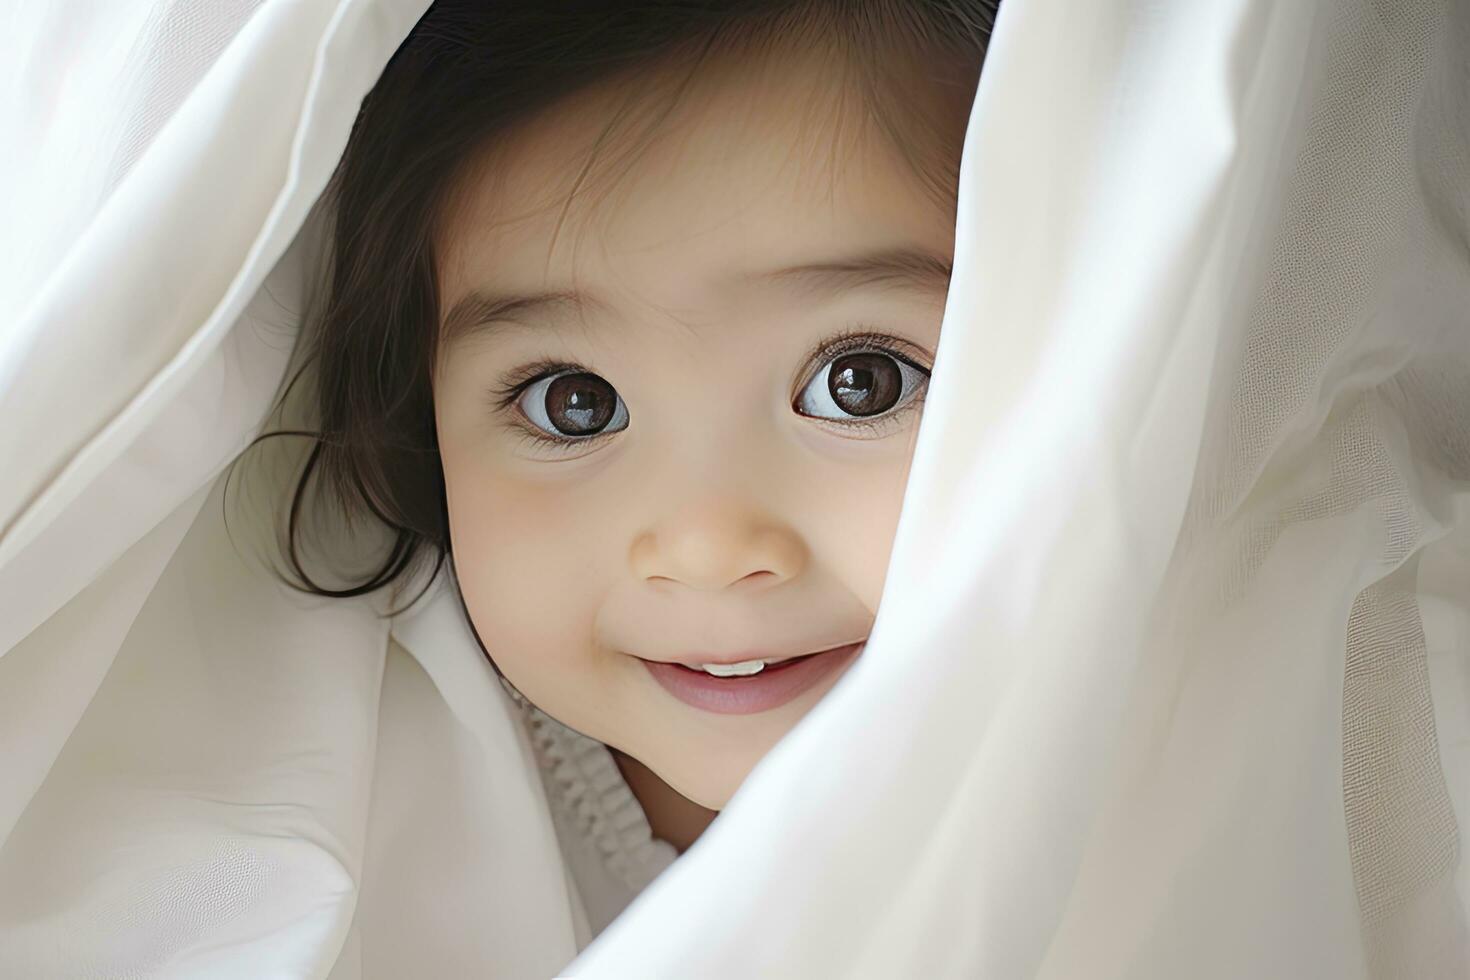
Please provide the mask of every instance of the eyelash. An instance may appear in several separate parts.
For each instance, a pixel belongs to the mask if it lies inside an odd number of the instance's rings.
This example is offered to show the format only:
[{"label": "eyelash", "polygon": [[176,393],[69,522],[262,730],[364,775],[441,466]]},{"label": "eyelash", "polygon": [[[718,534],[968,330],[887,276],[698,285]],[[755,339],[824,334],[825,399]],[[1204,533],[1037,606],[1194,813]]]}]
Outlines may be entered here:
[{"label": "eyelash", "polygon": [[[932,370],[921,362],[928,355],[921,347],[901,338],[864,328],[843,328],[825,336],[815,345],[803,368],[794,381],[798,393],[812,381],[818,368],[845,354],[860,351],[870,351],[882,353],[901,361],[928,376]],[[493,407],[498,411],[517,415],[514,405],[526,388],[538,381],[555,374],[588,371],[586,367],[573,363],[544,358],[523,365],[504,376],[499,386],[490,390]],[[923,404],[925,393],[921,391],[902,406],[881,416],[840,422],[823,418],[808,417],[810,421],[846,430],[873,431],[892,424]],[[523,442],[535,445],[563,447],[597,443],[604,434],[582,437],[570,437],[553,435],[515,419],[522,432]]]}]

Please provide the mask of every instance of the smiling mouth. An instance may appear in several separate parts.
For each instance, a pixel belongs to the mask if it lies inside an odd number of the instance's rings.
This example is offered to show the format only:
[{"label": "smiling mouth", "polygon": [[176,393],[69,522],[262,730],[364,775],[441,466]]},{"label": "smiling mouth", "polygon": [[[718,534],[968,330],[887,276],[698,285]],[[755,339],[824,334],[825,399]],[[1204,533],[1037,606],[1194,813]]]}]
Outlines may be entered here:
[{"label": "smiling mouth", "polygon": [[710,673],[702,668],[744,668],[738,670],[718,669],[714,676],[727,677],[752,676],[758,673],[769,673],[775,670],[783,669],[814,657],[845,650],[866,643],[867,637],[859,640],[807,653],[783,657],[754,650],[735,655],[690,655],[678,660],[655,660],[641,657],[636,658],[648,663],[678,667],[698,673]]},{"label": "smiling mouth", "polygon": [[[761,665],[744,673],[720,674],[710,674],[726,679],[736,679],[760,674],[764,675],[786,669],[810,658],[828,653],[837,648],[830,649],[792,657],[781,660],[754,661]],[[701,668],[691,667],[682,663],[675,663],[674,666],[692,673],[709,674],[711,672]],[[717,662],[706,662],[709,667],[727,667],[749,662],[734,662],[734,664],[721,664]]]},{"label": "smiling mouth", "polygon": [[688,705],[709,712],[720,714],[754,714],[778,708],[818,685],[830,682],[861,653],[867,643],[863,641],[770,663],[747,674],[719,675],[683,664],[644,660],[642,662],[657,683],[669,694]]}]

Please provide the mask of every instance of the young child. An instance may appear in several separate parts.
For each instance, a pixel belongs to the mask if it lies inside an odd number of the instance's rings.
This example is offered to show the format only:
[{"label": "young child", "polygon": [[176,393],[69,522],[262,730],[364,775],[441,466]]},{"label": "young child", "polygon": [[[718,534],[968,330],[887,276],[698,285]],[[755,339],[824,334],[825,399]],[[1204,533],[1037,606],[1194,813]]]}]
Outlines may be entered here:
[{"label": "young child", "polygon": [[304,588],[326,595],[358,594],[402,581],[429,557],[449,564],[469,621],[494,666],[540,718],[607,749],[658,840],[680,853],[699,836],[758,761],[826,694],[860,654],[877,609],[947,292],[961,144],[995,5],[981,0],[751,0],[747,2],[551,2],[511,4],[437,2],[397,53],[364,103],[334,183],[333,263],[325,312],[313,328],[321,433],[310,463],[348,512],[382,520],[397,542],[378,572],[351,590],[318,585],[291,553]]}]

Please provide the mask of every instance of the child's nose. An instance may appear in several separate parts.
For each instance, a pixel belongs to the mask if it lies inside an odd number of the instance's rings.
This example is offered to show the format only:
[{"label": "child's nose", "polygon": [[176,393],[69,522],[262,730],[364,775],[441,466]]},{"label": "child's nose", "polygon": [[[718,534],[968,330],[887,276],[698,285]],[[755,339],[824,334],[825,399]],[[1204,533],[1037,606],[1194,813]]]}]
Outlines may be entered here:
[{"label": "child's nose", "polygon": [[758,512],[755,508],[734,500],[710,501],[684,508],[636,536],[630,549],[631,570],[645,581],[673,581],[698,590],[708,591],[728,588],[770,588],[799,575],[807,560],[807,547],[799,534],[788,525]]}]

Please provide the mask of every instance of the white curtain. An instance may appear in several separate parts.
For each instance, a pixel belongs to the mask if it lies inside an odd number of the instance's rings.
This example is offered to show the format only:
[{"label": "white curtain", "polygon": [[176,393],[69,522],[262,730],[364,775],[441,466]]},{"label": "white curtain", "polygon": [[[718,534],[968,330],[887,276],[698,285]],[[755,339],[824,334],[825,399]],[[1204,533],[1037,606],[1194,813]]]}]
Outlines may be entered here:
[{"label": "white curtain", "polygon": [[421,0],[18,0],[0,20],[0,724],[0,975],[22,977],[791,976],[1443,978],[1470,975],[1470,881],[1458,827],[1470,812],[1470,5],[1460,0],[1005,0],[971,117],[962,167],[954,281],[881,609],[866,654],[815,711],[762,762],[706,836],[590,947],[526,742],[451,596],[442,586],[390,621],[380,599],[307,600],[275,582],[247,546],[269,530],[224,522],[223,469],[261,428],[288,363],[325,240],[318,203],[363,95],[427,4]]}]

